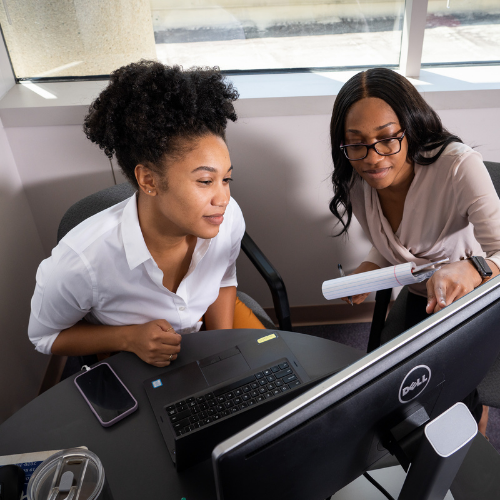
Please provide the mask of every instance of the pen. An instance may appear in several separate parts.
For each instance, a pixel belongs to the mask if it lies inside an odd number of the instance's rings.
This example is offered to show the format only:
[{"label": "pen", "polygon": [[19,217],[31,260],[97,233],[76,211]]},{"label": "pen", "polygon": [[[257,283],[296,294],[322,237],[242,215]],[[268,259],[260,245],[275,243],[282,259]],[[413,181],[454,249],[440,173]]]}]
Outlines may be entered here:
[{"label": "pen", "polygon": [[[339,272],[341,277],[345,277],[345,274],[342,268],[341,264],[338,264],[338,266]],[[352,296],[348,296],[349,303],[353,306]]]}]

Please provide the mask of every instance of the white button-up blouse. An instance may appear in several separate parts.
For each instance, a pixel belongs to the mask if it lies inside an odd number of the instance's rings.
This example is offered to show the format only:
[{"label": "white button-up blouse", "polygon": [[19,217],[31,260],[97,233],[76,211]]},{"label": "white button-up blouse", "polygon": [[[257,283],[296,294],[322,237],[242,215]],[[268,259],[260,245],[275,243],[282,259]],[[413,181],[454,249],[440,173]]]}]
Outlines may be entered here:
[{"label": "white button-up blouse", "polygon": [[38,351],[49,354],[54,340],[61,331],[74,325],[84,317],[91,323],[117,326],[122,325],[142,324],[157,319],[166,319],[180,335],[199,330],[201,326],[200,318],[217,298],[221,287],[237,286],[235,261],[239,253],[241,240],[245,231],[245,224],[241,210],[236,202],[231,198],[218,234],[210,240],[198,239],[188,271],[174,294],[162,285],[163,274],[152,257],[145,243],[139,224],[136,195],[89,218],[71,230],[52,251],[52,255],[41,263],[37,272],[35,290],[31,304],[31,313],[28,331],[29,337]]}]

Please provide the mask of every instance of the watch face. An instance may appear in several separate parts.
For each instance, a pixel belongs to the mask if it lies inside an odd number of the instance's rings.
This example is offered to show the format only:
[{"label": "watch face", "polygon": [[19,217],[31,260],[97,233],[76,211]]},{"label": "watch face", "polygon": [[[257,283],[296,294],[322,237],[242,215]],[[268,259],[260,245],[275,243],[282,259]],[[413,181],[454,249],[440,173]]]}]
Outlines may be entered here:
[{"label": "watch face", "polygon": [[470,259],[473,264],[474,265],[481,276],[486,277],[492,276],[492,271],[488,264],[484,258],[480,256],[472,256]]}]

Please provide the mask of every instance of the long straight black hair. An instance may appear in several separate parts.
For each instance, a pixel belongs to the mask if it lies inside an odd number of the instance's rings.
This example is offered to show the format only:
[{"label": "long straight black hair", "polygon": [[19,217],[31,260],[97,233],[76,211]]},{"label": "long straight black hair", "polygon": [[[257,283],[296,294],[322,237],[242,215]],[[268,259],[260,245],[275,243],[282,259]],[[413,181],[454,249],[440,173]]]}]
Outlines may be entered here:
[{"label": "long straight black hair", "polygon": [[[347,113],[353,104],[364,98],[372,97],[382,99],[393,109],[405,134],[408,145],[408,160],[423,165],[430,165],[438,159],[448,144],[455,142],[462,142],[460,138],[450,133],[444,128],[438,115],[425,101],[413,85],[404,77],[394,71],[384,68],[374,68],[354,75],[342,88],[335,101],[330,125],[331,147],[334,169],[331,177],[334,194],[329,206],[330,210],[343,227],[335,237],[347,232],[352,219],[352,206],[350,198],[350,191],[356,181],[360,178],[340,148],[345,138],[345,121]],[[422,154],[440,147],[439,151],[432,158]]]}]

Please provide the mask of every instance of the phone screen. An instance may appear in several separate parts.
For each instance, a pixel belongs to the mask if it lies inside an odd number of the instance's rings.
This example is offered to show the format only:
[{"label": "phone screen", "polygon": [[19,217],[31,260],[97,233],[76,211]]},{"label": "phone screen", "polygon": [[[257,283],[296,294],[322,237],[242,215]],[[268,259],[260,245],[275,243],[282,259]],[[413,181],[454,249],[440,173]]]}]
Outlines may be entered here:
[{"label": "phone screen", "polygon": [[129,393],[123,384],[117,377],[107,364],[101,364],[79,376],[74,381],[80,389],[90,405],[91,405],[103,423],[110,422],[133,408],[137,403]]}]

